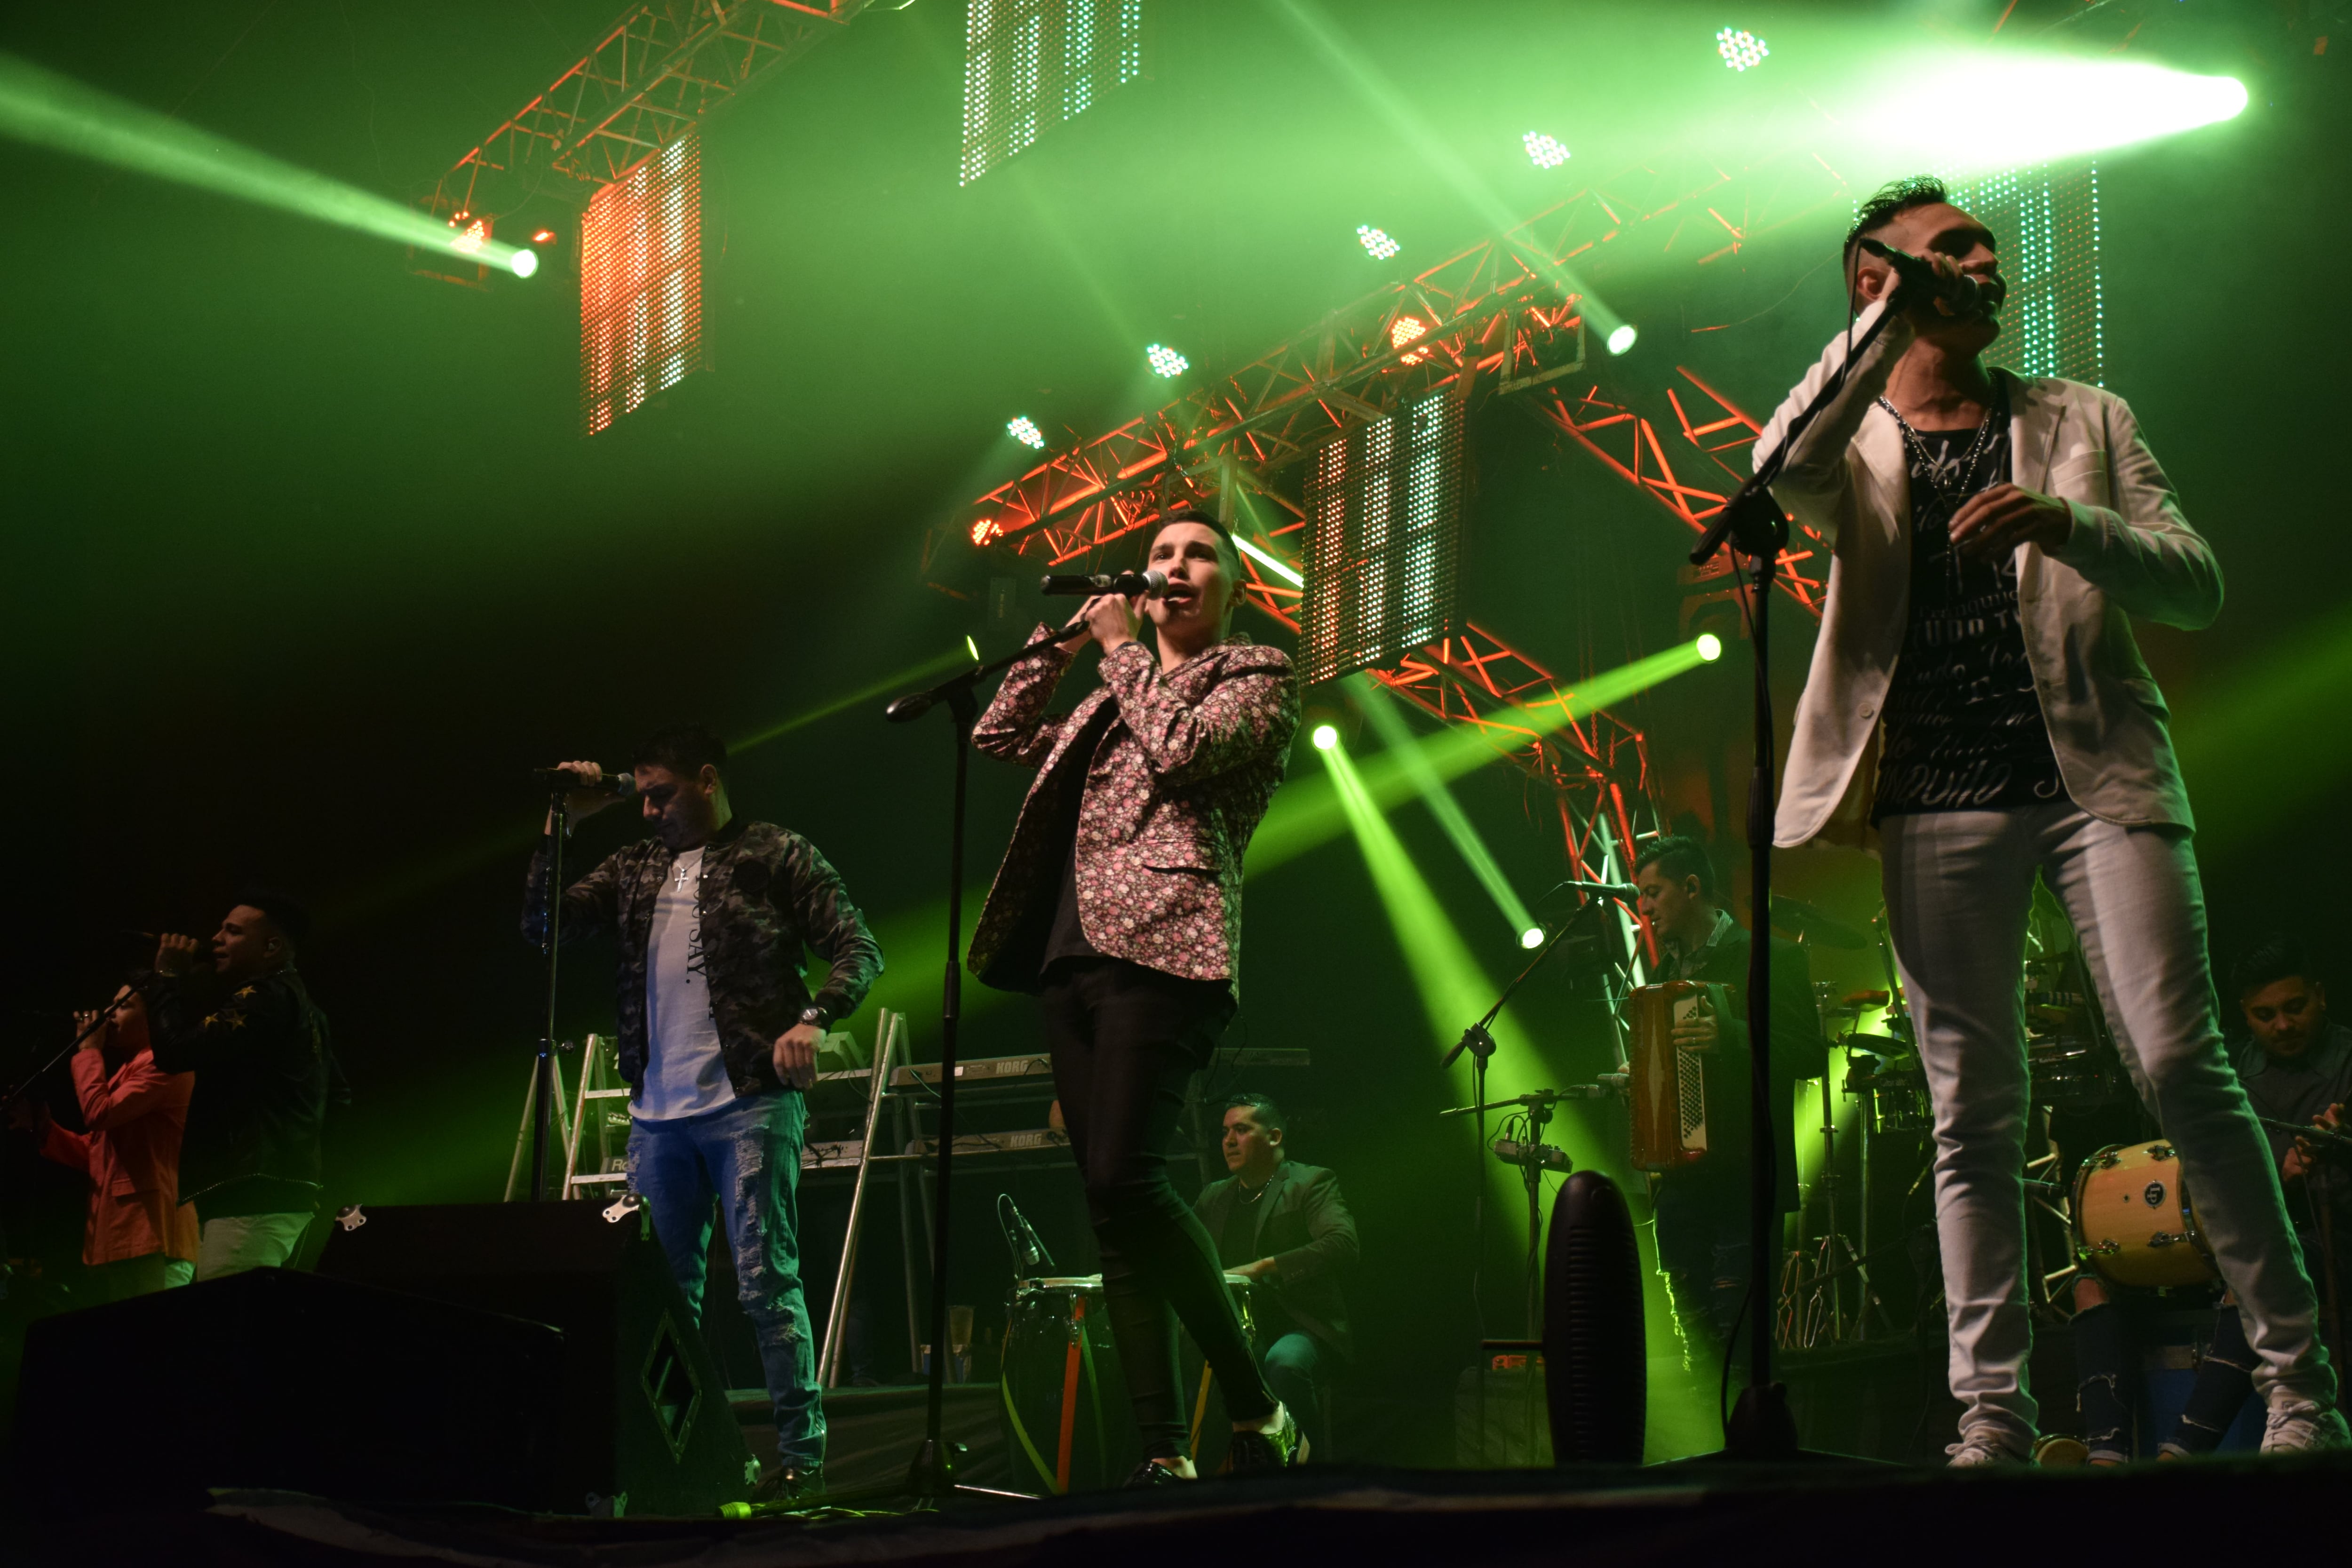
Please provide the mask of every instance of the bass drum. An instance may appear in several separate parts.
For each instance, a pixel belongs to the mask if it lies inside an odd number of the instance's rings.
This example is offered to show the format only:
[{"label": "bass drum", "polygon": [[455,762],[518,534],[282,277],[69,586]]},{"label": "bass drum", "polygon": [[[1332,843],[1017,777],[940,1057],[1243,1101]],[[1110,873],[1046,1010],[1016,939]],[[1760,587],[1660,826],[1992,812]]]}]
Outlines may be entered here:
[{"label": "bass drum", "polygon": [[2074,1238],[2080,1261],[2114,1285],[2144,1288],[2175,1288],[2219,1282],[2218,1276],[2178,1157],[2169,1143],[2160,1141],[2141,1145],[2109,1145],[2086,1159],[2076,1174],[2073,1207]]},{"label": "bass drum", "polygon": [[[999,1412],[1016,1488],[1056,1494],[1118,1488],[1144,1458],[1130,1409],[1128,1388],[1109,1324],[1100,1275],[1031,1279],[1016,1282],[1009,1303]],[[1192,1435],[1194,1464],[1204,1476],[1223,1467],[1230,1425],[1220,1393],[1189,1332],[1180,1333],[1180,1399]],[[1249,1279],[1231,1273],[1223,1276],[1247,1331],[1253,1331]]]}]

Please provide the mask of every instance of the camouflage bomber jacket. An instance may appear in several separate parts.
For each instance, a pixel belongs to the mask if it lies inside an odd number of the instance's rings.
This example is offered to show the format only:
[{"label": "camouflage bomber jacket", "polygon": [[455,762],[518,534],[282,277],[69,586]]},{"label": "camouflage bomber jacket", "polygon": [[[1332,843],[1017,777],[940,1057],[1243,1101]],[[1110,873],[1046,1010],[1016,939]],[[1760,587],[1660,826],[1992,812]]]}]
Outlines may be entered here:
[{"label": "camouflage bomber jacket", "polygon": [[[772,1062],[772,1046],[812,1001],[803,976],[806,947],[830,962],[830,973],[813,999],[833,1021],[853,1014],[883,968],[882,953],[835,869],[807,839],[776,826],[738,818],[706,843],[698,891],[711,1005],[730,1079],[739,1096],[779,1089]],[[564,892],[562,919],[565,938],[595,931],[614,931],[620,947],[616,968],[620,1069],[633,1089],[642,1087],[648,1058],[646,993],[649,936],[659,889],[676,856],[650,837],[613,853]],[[523,932],[534,943],[543,939],[548,847],[542,840],[528,872]]]}]

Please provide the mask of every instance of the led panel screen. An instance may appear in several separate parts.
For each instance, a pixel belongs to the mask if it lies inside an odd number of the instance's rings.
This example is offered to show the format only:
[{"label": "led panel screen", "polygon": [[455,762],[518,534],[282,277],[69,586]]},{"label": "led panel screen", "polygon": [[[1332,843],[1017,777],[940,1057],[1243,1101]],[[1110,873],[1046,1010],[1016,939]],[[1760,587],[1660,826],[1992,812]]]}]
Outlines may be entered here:
[{"label": "led panel screen", "polygon": [[583,435],[593,435],[704,365],[700,327],[700,227],[698,142],[690,134],[651,155],[628,174],[596,191],[582,224],[582,414]]},{"label": "led panel screen", "polygon": [[1115,87],[1140,77],[1143,69],[1143,0],[970,0],[967,20],[967,57],[960,184],[970,184],[1002,162],[1029,147],[1048,126],[1077,117]]},{"label": "led panel screen", "polygon": [[1306,584],[1300,655],[1303,680],[1317,683],[1388,661],[1454,630],[1463,513],[1462,408],[1444,387],[1401,407],[1385,419],[1351,429],[1313,454],[1304,496],[1308,518]]}]

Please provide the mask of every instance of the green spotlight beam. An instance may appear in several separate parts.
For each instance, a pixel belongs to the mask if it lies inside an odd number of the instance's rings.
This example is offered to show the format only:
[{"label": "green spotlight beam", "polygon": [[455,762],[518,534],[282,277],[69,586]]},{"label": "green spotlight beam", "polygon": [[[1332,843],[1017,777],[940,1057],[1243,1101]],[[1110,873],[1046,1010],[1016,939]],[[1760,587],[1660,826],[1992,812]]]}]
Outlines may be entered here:
[{"label": "green spotlight beam", "polygon": [[467,247],[460,232],[409,205],[299,168],[53,72],[13,55],[0,53],[0,134],[169,182],[181,184],[468,261],[488,263],[527,278],[537,267],[535,252],[491,240]]},{"label": "green spotlight beam", "polygon": [[730,755],[737,755],[854,707],[899,693],[935,675],[940,675],[964,664],[979,662],[968,639],[965,647],[946,654],[812,708],[743,739],[728,742]]},{"label": "green spotlight beam", "polygon": [[[2237,117],[2248,104],[2247,89],[2234,78],[2196,75],[2144,62],[1948,49],[1940,46],[1931,54],[1911,57],[1909,63],[1872,71],[1870,79],[1888,84],[1883,94],[1839,118],[1849,126],[1866,126],[1880,151],[1956,174],[1990,173],[2025,164],[2077,156],[2199,129]],[[1920,104],[1968,104],[1964,121],[1916,112]]]},{"label": "green spotlight beam", "polygon": [[[1478,965],[1367,787],[1343,743],[1321,751],[1348,826],[1355,836],[1424,1010],[1433,1048],[1450,1048],[1465,1027],[1485,1014],[1499,990]],[[1488,1094],[1501,1097],[1554,1086],[1552,1069],[1507,1012],[1492,1027],[1499,1047],[1488,1074]],[[1580,1167],[1601,1163],[1600,1150],[1573,1106],[1556,1119],[1551,1127]],[[1517,1174],[1496,1163],[1489,1172],[1496,1189],[1524,1202]],[[1466,1081],[1471,1073],[1465,1058],[1456,1069]]]},{"label": "green spotlight beam", "polygon": [[[1507,710],[1492,721],[1523,731],[1528,741],[1550,734],[1572,722],[1706,663],[1697,638],[1597,676],[1566,693],[1559,703]],[[1417,795],[1419,769],[1424,762],[1431,775],[1445,784],[1505,754],[1481,728],[1457,724],[1421,742],[1418,761],[1409,765],[1402,757],[1387,752],[1367,763],[1361,772],[1365,792],[1379,810],[1387,811]],[[1294,782],[1279,795],[1250,847],[1249,869],[1262,873],[1335,838],[1346,825],[1341,803],[1328,779]]]},{"label": "green spotlight beam", "polygon": [[[1363,56],[1312,0],[1276,0],[1276,8],[1295,32],[1309,43],[1370,108],[1381,116],[1444,184],[1468,202],[1479,217],[1493,232],[1508,233],[1519,227],[1526,216],[1512,210],[1367,56]],[[1563,293],[1579,297],[1586,320],[1607,340],[1630,330],[1629,324],[1569,268],[1523,250],[1529,262],[1539,264]],[[1624,348],[1632,347],[1632,336],[1625,336]],[[1612,342],[1612,353],[1625,352]]]},{"label": "green spotlight beam", "polygon": [[1380,735],[1387,753],[1397,757],[1403,773],[1492,900],[1516,939],[1521,937],[1534,926],[1530,913],[1507,879],[1486,843],[1422,751],[1422,744],[1385,690],[1364,675],[1351,676],[1348,682],[1369,722]]},{"label": "green spotlight beam", "polygon": [[2306,624],[2201,683],[2176,700],[2174,733],[2179,763],[2199,813],[2198,847],[2206,855],[2254,839],[2336,797],[2352,767],[2352,728],[2315,718],[2352,707],[2352,613],[2340,612]]}]

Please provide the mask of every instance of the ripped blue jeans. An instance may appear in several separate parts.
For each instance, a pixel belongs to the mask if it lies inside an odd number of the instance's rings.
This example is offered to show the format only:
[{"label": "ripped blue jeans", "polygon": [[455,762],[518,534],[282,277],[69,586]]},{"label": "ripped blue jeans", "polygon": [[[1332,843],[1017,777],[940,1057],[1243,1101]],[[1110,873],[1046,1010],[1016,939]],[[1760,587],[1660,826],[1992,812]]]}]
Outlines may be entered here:
[{"label": "ripped blue jeans", "polygon": [[808,1114],[803,1095],[788,1089],[739,1100],[725,1109],[676,1120],[633,1120],[627,1151],[632,1188],[643,1197],[677,1281],[698,1322],[705,1286],[714,1194],[726,1228],[743,1308],[753,1327],[774,1412],[781,1463],[800,1468],[823,1464],[827,1433],[815,1373],[816,1350],[803,1287],[797,1231],[796,1190]]}]

